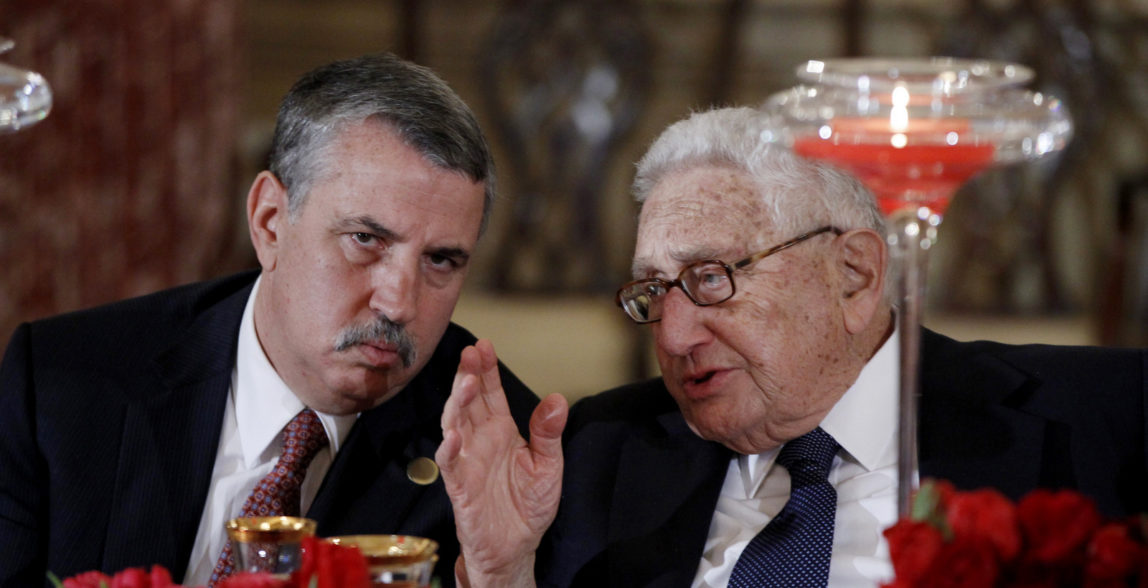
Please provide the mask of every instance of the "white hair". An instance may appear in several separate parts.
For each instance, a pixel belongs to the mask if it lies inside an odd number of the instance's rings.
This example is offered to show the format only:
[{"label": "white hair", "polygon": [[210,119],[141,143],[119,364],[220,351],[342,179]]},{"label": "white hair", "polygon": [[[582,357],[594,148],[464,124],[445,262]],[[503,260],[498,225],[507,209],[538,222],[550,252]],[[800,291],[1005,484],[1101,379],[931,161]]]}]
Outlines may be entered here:
[{"label": "white hair", "polygon": [[754,180],[776,230],[795,233],[828,224],[843,230],[869,228],[885,235],[885,222],[871,192],[852,176],[826,164],[810,161],[797,156],[787,149],[765,140],[774,131],[769,118],[763,111],[745,107],[732,107],[692,113],[689,117],[670,126],[658,137],[638,164],[631,192],[637,202],[644,202],[651,191],[666,174],[698,166],[725,165],[747,172]]}]

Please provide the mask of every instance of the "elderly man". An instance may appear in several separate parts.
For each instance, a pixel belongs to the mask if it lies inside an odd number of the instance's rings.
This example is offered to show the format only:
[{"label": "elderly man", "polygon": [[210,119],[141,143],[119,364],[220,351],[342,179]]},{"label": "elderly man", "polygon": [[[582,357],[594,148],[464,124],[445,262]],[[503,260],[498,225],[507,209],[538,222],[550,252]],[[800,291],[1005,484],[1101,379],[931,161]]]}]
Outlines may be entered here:
[{"label": "elderly man", "polygon": [[[887,259],[882,220],[867,190],[847,176],[760,143],[765,121],[752,109],[738,108],[698,113],[666,130],[639,164],[633,192],[642,204],[631,282],[620,289],[616,300],[631,319],[652,329],[663,377],[585,398],[572,409],[549,399],[538,408],[529,445],[518,436],[501,401],[493,351],[486,341],[465,352],[454,394],[444,413],[444,444],[437,455],[456,509],[464,556],[455,569],[474,586],[532,585],[534,563],[545,586],[872,586],[892,576],[882,531],[896,521],[897,331],[884,289]],[[1144,352],[959,342],[925,331],[919,473],[944,478],[963,488],[995,486],[1014,498],[1035,486],[1075,487],[1092,496],[1108,514],[1135,512],[1148,508]],[[483,534],[495,525],[510,536],[496,541]]]},{"label": "elderly man", "polygon": [[[25,587],[44,583],[46,570],[62,577],[93,568],[109,572],[132,566],[165,565],[185,585],[213,583],[231,571],[223,523],[238,515],[303,514],[318,521],[318,534],[400,533],[433,537],[449,562],[458,551],[451,508],[431,457],[441,441],[440,417],[463,349],[475,339],[450,321],[472,255],[493,203],[494,181],[491,153],[471,112],[455,93],[429,70],[388,55],[373,55],[326,65],[304,76],[288,93],[279,112],[269,169],[255,179],[246,201],[250,233],[262,270],[20,326],[10,341],[0,377],[0,585]],[[538,399],[507,371],[498,367],[515,418],[524,425]]]}]

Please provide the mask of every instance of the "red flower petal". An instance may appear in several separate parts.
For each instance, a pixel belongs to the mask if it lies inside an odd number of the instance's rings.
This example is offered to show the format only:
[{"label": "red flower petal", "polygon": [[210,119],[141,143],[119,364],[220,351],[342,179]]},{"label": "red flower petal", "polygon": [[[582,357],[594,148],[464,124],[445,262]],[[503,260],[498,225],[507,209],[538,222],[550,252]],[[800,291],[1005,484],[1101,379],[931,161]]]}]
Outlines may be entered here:
[{"label": "red flower petal", "polygon": [[1077,492],[1066,490],[1053,491],[1042,489],[1037,489],[1025,496],[1017,506],[1017,515],[1027,544],[1026,556],[1038,563],[1048,565],[1072,563],[1082,559],[1085,545],[1091,535],[1100,526],[1101,518],[1093,502]]},{"label": "red flower petal", "polygon": [[992,546],[997,557],[1001,562],[1010,562],[1018,555],[1021,545],[1021,537],[1018,525],[1016,508],[1009,499],[994,489],[983,489],[970,492],[958,493],[950,497],[947,515],[947,520],[955,536],[985,543]]}]

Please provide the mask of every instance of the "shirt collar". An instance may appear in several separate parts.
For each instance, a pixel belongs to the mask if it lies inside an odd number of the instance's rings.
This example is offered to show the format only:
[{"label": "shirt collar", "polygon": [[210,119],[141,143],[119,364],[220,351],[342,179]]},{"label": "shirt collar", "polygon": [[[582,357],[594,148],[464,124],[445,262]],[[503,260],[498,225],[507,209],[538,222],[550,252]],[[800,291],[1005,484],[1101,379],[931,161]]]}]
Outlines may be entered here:
[{"label": "shirt collar", "polygon": [[897,457],[898,413],[899,333],[895,330],[873,357],[863,368],[857,379],[830,411],[820,426],[837,441],[843,449],[869,471],[895,463]]},{"label": "shirt collar", "polygon": [[[290,389],[275,370],[258,340],[254,320],[254,305],[261,281],[261,275],[256,281],[246,305],[240,325],[237,350],[235,383],[232,388],[232,400],[234,404],[238,435],[245,465],[249,468],[278,456],[280,448],[276,440],[282,429],[306,406]],[[328,437],[331,454],[335,455],[359,414],[340,416],[326,414],[316,411]]]}]

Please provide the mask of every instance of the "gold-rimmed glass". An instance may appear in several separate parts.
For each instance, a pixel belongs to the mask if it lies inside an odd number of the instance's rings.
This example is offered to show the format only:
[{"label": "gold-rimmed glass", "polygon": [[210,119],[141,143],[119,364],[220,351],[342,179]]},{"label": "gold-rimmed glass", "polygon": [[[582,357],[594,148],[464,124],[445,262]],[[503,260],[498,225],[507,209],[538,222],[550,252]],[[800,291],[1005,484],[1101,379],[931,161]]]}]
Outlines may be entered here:
[{"label": "gold-rimmed glass", "polygon": [[316,531],[316,521],[301,517],[274,516],[270,517],[241,517],[228,520],[225,526],[232,547],[233,573],[248,572],[263,572],[285,577],[300,567],[302,559],[302,543],[305,538],[314,536]]},{"label": "gold-rimmed glass", "polygon": [[357,547],[366,559],[371,586],[377,587],[422,588],[430,585],[434,566],[437,561],[437,542],[427,538],[405,535],[352,535],[327,538],[329,542],[340,545]]}]

